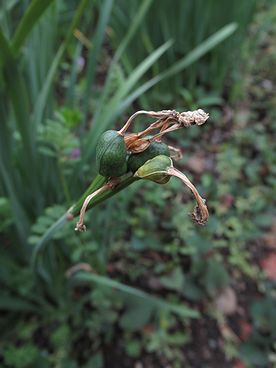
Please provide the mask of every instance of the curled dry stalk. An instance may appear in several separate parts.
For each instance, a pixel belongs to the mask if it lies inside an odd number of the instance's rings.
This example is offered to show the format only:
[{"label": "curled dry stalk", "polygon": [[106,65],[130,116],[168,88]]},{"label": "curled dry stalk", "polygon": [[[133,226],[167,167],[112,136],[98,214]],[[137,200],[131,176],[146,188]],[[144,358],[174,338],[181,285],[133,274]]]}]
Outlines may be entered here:
[{"label": "curled dry stalk", "polygon": [[97,196],[98,194],[102,193],[108,189],[109,187],[108,183],[107,183],[100,188],[94,192],[87,196],[83,203],[79,216],[79,219],[76,225],[75,230],[76,231],[86,231],[86,227],[84,223],[84,217],[87,207],[93,198]]},{"label": "curled dry stalk", "polygon": [[187,177],[187,176],[175,168],[170,166],[167,170],[167,174],[173,176],[178,177],[192,192],[196,200],[197,204],[191,216],[194,222],[201,225],[205,225],[208,219],[209,215],[208,209],[206,205],[205,204],[205,199],[200,196],[196,188]]},{"label": "curled dry stalk", "polygon": [[[209,114],[200,109],[193,111],[189,111],[180,113],[174,110],[164,110],[156,112],[152,111],[148,111],[142,110],[135,113],[130,117],[118,133],[125,136],[125,141],[127,149],[131,152],[135,152],[136,153],[144,151],[149,145],[152,141],[156,141],[160,140],[166,134],[175,130],[185,127],[189,127],[192,125],[202,125],[207,121]],[[127,130],[136,117],[140,115],[145,115],[151,118],[157,118],[158,120],[151,124],[144,130],[138,133],[131,133],[126,135]],[[145,137],[150,134],[159,128],[159,132],[152,136],[148,138]]]},{"label": "curled dry stalk", "polygon": [[141,110],[134,113],[127,121],[124,126],[120,129],[119,134],[124,135],[135,118],[140,115],[144,115],[148,116],[152,118],[156,118],[159,120],[151,125],[156,125],[156,127],[160,127],[160,121],[163,121],[169,119],[177,123],[181,125],[186,127],[190,126],[194,124],[201,125],[205,123],[209,116],[209,114],[205,112],[201,109],[197,109],[199,110],[183,112],[180,113],[174,110],[162,110],[157,112],[153,111],[149,111]]},{"label": "curled dry stalk", "polygon": [[209,215],[208,209],[205,203],[205,199],[200,196],[196,188],[192,183],[187,177],[187,176],[174,167],[171,158],[161,155],[160,155],[148,161],[141,167],[137,171],[134,175],[139,178],[153,181],[157,183],[162,184],[168,182],[170,177],[176,177],[180,179],[192,192],[196,200],[197,204],[191,216],[194,222],[200,225],[205,225],[208,219]]},{"label": "curled dry stalk", "polygon": [[119,185],[119,179],[115,178],[111,179],[105,184],[101,187],[86,197],[81,208],[79,216],[79,220],[76,225],[75,230],[76,231],[86,231],[86,227],[84,223],[84,217],[88,206],[92,199],[96,197],[98,195],[108,190],[109,189],[113,189],[118,183]]},{"label": "curled dry stalk", "polygon": [[[207,121],[209,114],[200,109],[195,111],[179,112],[174,110],[150,111],[141,110],[136,112],[129,118],[121,129],[117,132],[119,136],[123,137],[124,143],[128,154],[134,154],[141,153],[147,149],[153,141],[160,142],[165,134],[176,130],[194,125],[202,125]],[[161,184],[167,182],[171,176],[178,177],[183,183],[189,187],[195,197],[197,204],[192,215],[193,220],[197,223],[202,225],[206,223],[209,215],[205,201],[199,194],[196,188],[187,177],[173,166],[171,158],[177,159],[182,158],[181,151],[177,148],[168,145],[171,159],[167,157],[170,161],[162,160],[159,162],[154,159],[148,161],[135,173],[130,177],[108,178],[102,186],[98,187],[91,192],[87,194],[86,198],[83,200],[79,215],[79,220],[76,225],[75,231],[85,231],[84,216],[91,201],[96,202],[98,198],[105,199],[105,195],[108,197],[116,193],[120,187],[125,187],[124,182],[126,179],[127,184],[139,179],[149,179]],[[142,114],[147,117],[157,119],[143,130],[137,133],[126,133],[135,119]],[[74,206],[68,215],[68,218],[75,215]],[[161,166],[166,163],[166,167],[160,171],[160,162]],[[153,169],[155,171],[153,176],[149,172]],[[151,161],[152,166],[148,167],[147,164]],[[148,172],[144,176],[143,168]]]}]

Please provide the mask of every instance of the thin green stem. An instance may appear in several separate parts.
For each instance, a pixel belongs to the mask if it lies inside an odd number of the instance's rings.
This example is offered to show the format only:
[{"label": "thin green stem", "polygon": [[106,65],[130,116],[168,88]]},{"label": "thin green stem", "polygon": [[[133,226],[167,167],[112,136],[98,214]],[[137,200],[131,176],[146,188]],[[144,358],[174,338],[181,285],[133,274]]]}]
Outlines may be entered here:
[{"label": "thin green stem", "polygon": [[[132,177],[127,177],[122,180],[115,188],[111,188],[102,193],[98,194],[97,196],[92,199],[87,208],[88,209],[92,208],[109,198],[113,196],[131,184],[138,180],[139,180],[139,178],[131,176]],[[83,202],[83,200],[82,199],[81,206],[79,204],[80,200],[77,205],[72,208],[70,212],[73,216],[74,217],[79,214],[79,212]],[[84,197],[83,195],[82,198]]]}]

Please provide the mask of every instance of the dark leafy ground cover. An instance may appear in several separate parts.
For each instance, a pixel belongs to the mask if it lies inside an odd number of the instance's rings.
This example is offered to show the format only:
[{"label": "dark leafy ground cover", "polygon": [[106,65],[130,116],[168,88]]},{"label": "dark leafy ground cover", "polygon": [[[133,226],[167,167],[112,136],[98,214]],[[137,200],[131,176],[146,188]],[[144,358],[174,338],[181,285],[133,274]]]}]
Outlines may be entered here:
[{"label": "dark leafy ground cover", "polygon": [[[109,275],[137,285],[146,290],[183,301],[200,310],[202,318],[183,322],[173,316],[159,321],[159,325],[146,322],[142,332],[131,332],[131,339],[124,347],[125,353],[135,360],[131,363],[127,360],[124,366],[165,367],[273,367],[275,363],[275,281],[276,277],[275,234],[275,214],[274,210],[275,192],[275,100],[274,92],[275,80],[275,50],[271,42],[273,33],[263,39],[245,77],[245,93],[240,102],[232,106],[225,104],[212,112],[220,117],[212,119],[198,135],[191,131],[182,133],[188,135],[182,147],[184,157],[180,164],[185,172],[191,172],[195,182],[200,182],[211,209],[211,218],[206,228],[194,230],[192,225],[185,217],[187,196],[175,182],[173,190],[168,186],[158,189],[150,185],[140,191],[131,202],[129,209],[130,217],[128,221],[132,228],[129,239],[112,252],[109,264]],[[143,316],[136,315],[134,322],[143,321]],[[162,246],[157,246],[156,233],[161,240]],[[139,203],[146,203],[144,208],[139,207]],[[119,357],[124,353],[121,349]]]},{"label": "dark leafy ground cover", "polygon": [[[268,16],[261,11],[252,27],[251,42],[258,33],[255,52],[247,55],[248,62],[237,75],[236,90],[230,91],[240,97],[233,104],[227,84],[222,97],[208,108],[211,118],[202,128],[194,127],[170,136],[168,142],[180,145],[184,158],[175,164],[191,178],[207,201],[210,211],[210,219],[206,227],[196,227],[187,215],[193,207],[190,194],[176,179],[163,186],[150,183],[137,184],[92,211],[88,217],[88,232],[75,236],[72,223],[56,234],[53,243],[57,252],[58,274],[53,285],[45,286],[42,292],[38,283],[34,289],[32,270],[24,265],[19,271],[11,261],[12,275],[3,266],[1,276],[7,279],[11,291],[17,290],[17,299],[7,298],[9,310],[2,307],[0,355],[0,365],[4,367],[82,367],[105,368],[208,367],[213,368],[276,367],[276,303],[275,176],[276,171],[275,156],[276,107],[275,94],[276,71],[275,24],[272,11],[269,23],[261,17]],[[173,304],[189,307],[201,313],[199,318],[182,317],[165,309],[156,308],[147,300],[119,291],[107,283],[103,285],[85,283],[75,284],[70,277],[73,265],[97,275],[107,275],[109,279],[133,286]],[[33,227],[30,241],[33,245],[51,222],[66,210],[66,205],[51,206]],[[51,130],[42,133],[56,139],[56,147],[62,142],[67,150],[76,149],[75,138],[70,129],[63,129],[61,120]],[[74,121],[80,117],[69,110],[64,110],[62,117]],[[75,161],[65,161],[66,153],[60,162],[69,170]],[[3,233],[4,250],[12,246],[7,235]],[[104,66],[98,72],[98,84],[103,83]],[[195,98],[187,108],[198,108]],[[62,104],[62,86],[57,92]],[[66,146],[66,138],[72,145]]]}]

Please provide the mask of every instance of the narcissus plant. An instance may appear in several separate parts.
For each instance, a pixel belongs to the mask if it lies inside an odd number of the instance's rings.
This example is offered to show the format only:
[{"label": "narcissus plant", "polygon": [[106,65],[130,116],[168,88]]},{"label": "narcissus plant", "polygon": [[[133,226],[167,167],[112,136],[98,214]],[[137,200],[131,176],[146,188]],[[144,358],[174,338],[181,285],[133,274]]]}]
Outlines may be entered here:
[{"label": "narcissus plant", "polygon": [[[84,217],[87,210],[112,196],[137,180],[149,180],[159,184],[164,184],[168,182],[172,176],[179,178],[192,192],[197,202],[196,206],[191,216],[195,223],[202,225],[206,224],[209,215],[205,200],[199,194],[196,188],[184,174],[174,167],[174,161],[178,160],[181,156],[181,152],[178,148],[167,145],[162,139],[168,133],[181,128],[185,128],[195,125],[202,125],[208,120],[209,114],[200,109],[195,111],[179,112],[174,110],[150,111],[138,111],[129,118],[125,124],[119,131],[113,130],[108,130],[101,135],[98,141],[96,149],[96,159],[98,174],[89,187],[77,203],[68,211],[67,218],[72,219],[79,214],[79,219],[76,225],[75,231],[84,231],[86,228],[84,224]],[[129,133],[128,131],[135,118],[140,115],[156,120],[147,126],[143,131],[136,133]]]}]

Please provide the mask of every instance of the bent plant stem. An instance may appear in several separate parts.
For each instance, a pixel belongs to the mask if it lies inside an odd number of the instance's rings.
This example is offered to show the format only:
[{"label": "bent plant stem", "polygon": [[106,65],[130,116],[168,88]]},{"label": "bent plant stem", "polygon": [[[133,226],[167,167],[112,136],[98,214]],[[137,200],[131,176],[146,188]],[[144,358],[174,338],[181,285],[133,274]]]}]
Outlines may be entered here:
[{"label": "bent plant stem", "polygon": [[151,111],[141,110],[136,112],[127,120],[127,121],[124,126],[120,129],[119,134],[124,135],[134,119],[138,116],[141,115],[146,115],[152,118],[155,118],[163,120],[164,119],[168,117],[175,118],[177,114],[177,112],[173,110],[169,110],[155,111]]},{"label": "bent plant stem", "polygon": [[[132,115],[118,133],[125,138],[124,139],[127,150],[133,153],[137,153],[142,152],[147,149],[151,142],[156,141],[160,141],[165,134],[183,128],[187,128],[193,125],[203,125],[208,119],[210,115],[201,109],[192,111],[178,112],[175,110],[147,111],[143,110],[138,111]],[[157,120],[151,124],[144,130],[138,133],[133,133],[127,134],[126,132],[130,125],[137,116],[142,114],[146,115]],[[156,129],[160,130],[151,137],[146,137]]]},{"label": "bent plant stem", "polygon": [[[126,177],[122,179],[116,178],[111,179],[103,186],[97,190],[86,197],[81,208],[79,216],[79,221],[77,222],[75,230],[78,231],[85,231],[86,228],[83,222],[85,212],[89,209],[93,207],[114,195],[124,189],[135,181],[140,179],[135,177],[131,176],[130,177]],[[75,212],[73,207],[71,214],[74,214]]]},{"label": "bent plant stem", "polygon": [[[179,128],[183,126],[187,127],[195,124],[200,125],[204,124],[209,117],[209,114],[204,112],[202,109],[197,109],[199,110],[182,112],[180,113],[175,110],[150,111],[141,110],[134,113],[127,121],[124,126],[120,129],[119,134],[124,135],[135,118],[140,115],[146,115],[152,118],[158,119],[162,121],[171,120],[172,123],[178,123]],[[173,130],[178,129],[174,128]]]},{"label": "bent plant stem", "polygon": [[[88,206],[88,209],[92,208],[121,191],[131,184],[139,179],[139,178],[131,176],[129,176],[125,178],[120,182],[113,188],[109,188],[104,192],[99,194],[95,197],[91,201]],[[75,211],[73,207],[72,213],[75,217],[78,214]]]},{"label": "bent plant stem", "polygon": [[162,136],[166,134],[175,130],[181,129],[180,128],[179,124],[173,124],[172,126],[164,130],[161,130],[158,134],[154,135],[151,139],[150,137],[150,141],[159,140],[163,137]]},{"label": "bent plant stem", "polygon": [[187,177],[187,176],[175,168],[174,167],[170,167],[166,170],[168,175],[178,177],[192,192],[196,200],[197,204],[191,216],[194,221],[199,224],[202,225],[206,224],[207,220],[208,220],[209,214],[207,206],[205,204],[205,199],[202,198],[199,194],[196,188]]},{"label": "bent plant stem", "polygon": [[148,116],[152,115],[149,113],[155,113],[153,112],[142,110],[136,112],[132,115],[131,115],[123,127],[120,129],[119,134],[124,135],[134,119],[139,115],[145,114],[146,115],[150,115]]},{"label": "bent plant stem", "polygon": [[80,213],[79,217],[79,221],[77,222],[75,230],[78,231],[86,231],[86,227],[84,223],[84,216],[88,206],[92,199],[98,195],[109,189],[112,184],[110,183],[112,182],[108,182],[100,188],[94,192],[87,196],[83,203]]},{"label": "bent plant stem", "polygon": [[68,216],[68,220],[72,220],[75,216],[79,214],[81,208],[86,197],[91,194],[96,190],[98,189],[106,183],[108,179],[98,174],[94,179],[86,190],[79,199],[67,212]]}]

